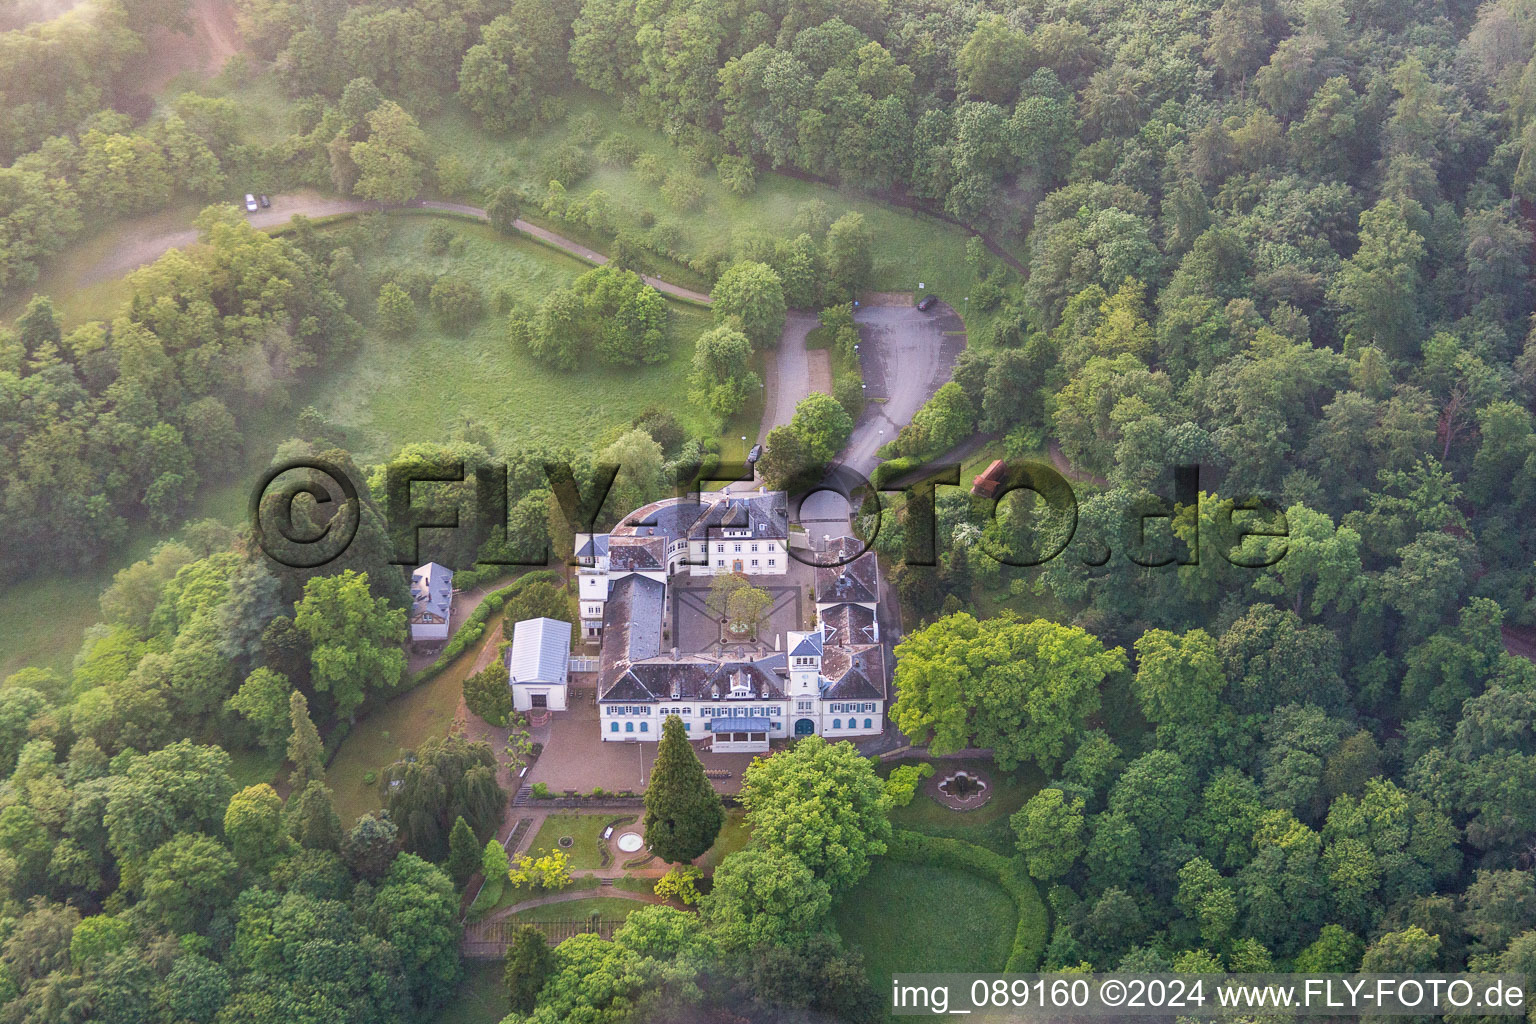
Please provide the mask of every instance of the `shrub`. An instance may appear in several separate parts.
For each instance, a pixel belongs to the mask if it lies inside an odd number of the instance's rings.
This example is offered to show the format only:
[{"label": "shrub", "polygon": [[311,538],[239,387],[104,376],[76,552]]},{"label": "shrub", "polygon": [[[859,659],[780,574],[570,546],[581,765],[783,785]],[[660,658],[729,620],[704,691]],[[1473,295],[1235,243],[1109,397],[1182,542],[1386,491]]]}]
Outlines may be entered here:
[{"label": "shrub", "polygon": [[469,189],[469,171],[456,155],[449,154],[437,159],[435,170],[435,174],[440,192],[448,196],[463,196]]},{"label": "shrub", "polygon": [[624,135],[613,133],[604,138],[598,145],[595,152],[598,160],[607,165],[628,167],[634,163],[640,153],[640,147],[636,142]]},{"label": "shrub", "polygon": [[833,391],[834,397],[852,419],[856,420],[864,410],[866,400],[865,396],[864,381],[856,374],[843,374],[835,381]]},{"label": "shrub", "polygon": [[558,147],[549,154],[544,165],[548,177],[559,181],[567,186],[573,185],[591,172],[591,159],[584,150],[570,143],[566,143]]},{"label": "shrub", "polygon": [[595,115],[589,111],[572,116],[568,122],[569,127],[572,138],[582,145],[589,145],[596,140],[599,126]]},{"label": "shrub", "polygon": [[531,788],[532,796],[536,799],[545,800],[552,799],[553,795],[550,791],[547,784],[543,782],[534,782]]},{"label": "shrub", "polygon": [[429,254],[439,256],[447,254],[457,234],[448,224],[440,222],[433,222],[427,230],[425,245]]},{"label": "shrub", "polygon": [[636,157],[632,167],[643,183],[656,187],[660,185],[667,177],[667,168],[664,162],[653,154],[646,153]]},{"label": "shrub", "polygon": [[738,196],[747,196],[752,194],[756,187],[754,166],[748,158],[739,156],[722,156],[717,165],[720,180],[727,190]]},{"label": "shrub", "polygon": [[432,287],[429,298],[432,310],[443,329],[455,334],[463,334],[483,314],[483,301],[480,292],[472,283],[456,277],[442,277]]},{"label": "shrub", "polygon": [[703,874],[701,868],[691,865],[674,865],[654,886],[654,893],[663,898],[679,900],[686,905],[692,906],[700,899],[696,884]]},{"label": "shrub", "polygon": [[701,181],[692,174],[676,171],[668,174],[660,189],[663,198],[671,208],[679,212],[694,212],[702,205],[704,197],[704,189]]},{"label": "shrub", "polygon": [[380,288],[376,308],[377,322],[380,330],[386,333],[398,336],[409,333],[416,327],[418,320],[415,304],[410,295],[404,288],[392,282],[387,282]]}]

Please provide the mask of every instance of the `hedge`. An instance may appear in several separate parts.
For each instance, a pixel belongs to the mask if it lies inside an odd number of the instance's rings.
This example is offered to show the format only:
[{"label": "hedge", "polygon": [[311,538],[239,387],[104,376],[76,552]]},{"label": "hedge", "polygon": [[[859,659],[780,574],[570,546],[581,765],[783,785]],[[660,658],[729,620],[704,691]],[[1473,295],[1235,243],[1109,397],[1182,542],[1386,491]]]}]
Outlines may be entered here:
[{"label": "hedge", "polygon": [[491,593],[484,599],[457,629],[437,659],[413,678],[408,689],[421,685],[447,669],[455,660],[483,636],[487,621],[493,613],[499,612],[509,598],[531,583],[542,581],[563,586],[564,578],[558,571],[545,569],[526,573],[507,586]]},{"label": "hedge", "polygon": [[913,456],[904,456],[897,458],[889,459],[879,464],[875,469],[873,483],[877,489],[884,489],[892,482],[923,466],[923,460]]},{"label": "hedge", "polygon": [[1019,918],[1011,951],[1004,969],[1004,973],[1029,973],[1038,969],[1048,938],[1048,914],[1037,888],[1024,869],[1020,860],[1008,858],[985,848],[961,840],[932,836],[896,829],[888,843],[887,855],[896,860],[950,868],[993,879],[1013,898]]}]

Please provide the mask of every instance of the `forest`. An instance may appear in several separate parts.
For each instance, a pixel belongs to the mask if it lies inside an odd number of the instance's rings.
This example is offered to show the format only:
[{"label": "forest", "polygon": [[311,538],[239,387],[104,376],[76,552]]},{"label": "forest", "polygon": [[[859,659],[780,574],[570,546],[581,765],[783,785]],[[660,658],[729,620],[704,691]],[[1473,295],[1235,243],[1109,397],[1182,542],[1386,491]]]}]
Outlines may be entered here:
[{"label": "forest", "polygon": [[[427,195],[478,201],[500,230],[536,211],[615,255],[533,306],[487,297],[462,282],[366,271],[369,225],[257,232],[226,202],[199,218],[200,243],[135,271],[113,315],[70,326],[41,295],[0,332],[0,573],[7,587],[99,562],[138,529],[175,537],[118,574],[68,671],[24,668],[0,692],[0,1022],[429,1021],[459,984],[459,888],[444,863],[459,818],[484,842],[503,804],[490,751],[455,739],[423,751],[391,813],[343,823],[331,805],[324,764],[350,724],[404,688],[405,579],[390,559],[381,467],[357,464],[321,413],[302,414],[280,456],[324,454],[365,480],[359,542],[325,571],[273,569],[245,530],[186,520],[200,478],[223,470],[276,384],[344,366],[368,328],[405,336],[423,305],[450,331],[491,315],[542,366],[662,362],[676,315],[637,274],[660,271],[715,292],[714,320],[679,373],[706,422],[747,409],[789,308],[816,312],[840,359],[858,336],[848,304],[868,282],[876,244],[860,213],[810,205],[719,247],[684,244],[675,223],[632,215],[585,181],[599,166],[633,169],[679,214],[697,210],[704,179],[746,196],[770,173],[813,182],[968,230],[969,294],[940,296],[977,323],[947,385],[881,451],[890,468],[913,470],[978,436],[1002,459],[1061,457],[1074,473],[1077,529],[1062,554],[1031,568],[1062,534],[1061,514],[1016,492],[994,508],[954,488],[862,516],[903,606],[891,722],[934,756],[984,746],[999,770],[1040,780],[984,862],[1042,899],[1050,920],[1011,968],[1372,972],[1536,968],[1536,666],[1525,656],[1536,621],[1536,247],[1536,4],[1528,0],[1103,0],[647,0],[377,2],[237,0],[246,63],[277,81],[293,112],[275,140],[250,141],[237,100],[190,91],[156,104],[125,76],[150,26],[179,24],[181,4],[105,1],[0,35],[0,290],[22,289],[98,220],[229,198],[244,180],[397,203]],[[810,1008],[843,1020],[882,1019],[832,912],[881,856],[980,857],[890,826],[901,801],[848,746],[808,744],[770,759],[748,792],[753,845],[722,864],[700,913],[645,909],[613,937],[520,946],[538,978],[509,1021],[709,1019],[724,1008],[767,1022]],[[605,462],[623,465],[606,515],[644,503],[721,444],[654,409],[597,444],[500,446],[471,423],[397,454],[511,464],[508,538],[464,532],[436,554],[463,571],[505,542],[560,549],[571,530],[542,470],[548,457],[571,461],[583,493]],[[488,188],[424,131],[445,111],[464,111],[487,138],[515,138],[574,117],[594,92],[673,147],[666,163],[611,136],[547,155],[540,184]],[[771,433],[763,473],[779,483],[836,455],[864,404],[846,384]],[[1283,512],[1285,534],[1230,540],[1232,518],[1252,496]],[[795,771],[838,780],[842,808],[795,805]],[[1200,466],[1198,501],[1174,505],[1173,467]],[[933,531],[938,565],[907,564],[908,537]],[[798,814],[815,824],[809,845],[783,824]]]}]

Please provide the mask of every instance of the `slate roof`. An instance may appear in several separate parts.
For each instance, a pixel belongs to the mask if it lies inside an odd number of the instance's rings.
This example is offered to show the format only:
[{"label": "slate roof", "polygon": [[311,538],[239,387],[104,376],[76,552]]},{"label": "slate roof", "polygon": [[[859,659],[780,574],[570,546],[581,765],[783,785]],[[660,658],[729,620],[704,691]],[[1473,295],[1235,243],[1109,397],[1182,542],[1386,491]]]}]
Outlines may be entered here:
[{"label": "slate roof", "polygon": [[[817,607],[846,603],[876,603],[878,599],[878,567],[876,557],[872,549],[844,564],[827,567],[818,567],[815,572],[815,591]],[[819,556],[819,560],[848,557],[861,549],[863,544],[854,538],[843,538],[836,542],[823,554]]]},{"label": "slate roof", "polygon": [[819,612],[819,617],[827,632],[827,644],[849,646],[877,643],[876,613],[865,605],[844,603],[831,606]]},{"label": "slate roof", "polygon": [[566,683],[572,632],[572,623],[543,617],[520,621],[515,624],[512,645],[508,658],[509,679],[512,684],[527,683]]},{"label": "slate roof", "polygon": [[607,556],[609,548],[609,534],[578,534],[577,539],[579,543],[575,552],[576,558],[584,560],[596,560]]},{"label": "slate roof", "polygon": [[781,492],[763,494],[726,495],[717,493],[687,496],[655,502],[634,511],[614,528],[613,536],[662,537],[670,544],[684,538],[696,540],[703,539],[727,529],[747,529],[755,537],[785,540],[788,536],[787,501]]},{"label": "slate roof", "polygon": [[884,649],[879,644],[860,647],[829,647],[823,658],[821,674],[828,683],[819,696],[824,700],[886,700]]},{"label": "slate roof", "polygon": [[410,590],[413,602],[410,622],[415,623],[432,624],[448,622],[451,605],[453,571],[435,562],[430,562],[413,570]]},{"label": "slate roof", "polygon": [[803,635],[800,640],[789,652],[793,656],[820,656],[823,648],[823,636],[821,632],[815,631]]},{"label": "slate roof", "polygon": [[649,577],[629,574],[613,582],[604,610],[605,619],[600,654],[605,693],[611,680],[623,674],[632,663],[655,657],[661,652],[665,584]]},{"label": "slate roof", "polygon": [[684,656],[675,660],[669,656],[629,664],[618,670],[605,669],[606,682],[600,700],[657,701],[674,700],[729,700],[735,680],[745,681],[750,686],[751,698],[737,698],[747,705],[751,701],[785,699],[783,684],[787,661],[782,651],[754,659],[715,659],[698,655]]},{"label": "slate roof", "polygon": [[634,537],[618,537],[608,547],[610,572],[660,570],[665,568],[667,540],[661,537],[641,539]]}]

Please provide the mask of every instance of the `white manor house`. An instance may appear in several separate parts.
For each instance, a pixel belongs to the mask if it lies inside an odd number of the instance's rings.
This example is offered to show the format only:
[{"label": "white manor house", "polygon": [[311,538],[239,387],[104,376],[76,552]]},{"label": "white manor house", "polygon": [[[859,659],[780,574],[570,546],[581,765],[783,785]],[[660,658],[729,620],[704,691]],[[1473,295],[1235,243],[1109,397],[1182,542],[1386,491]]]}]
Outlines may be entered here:
[{"label": "white manor house", "polygon": [[[577,535],[576,544],[582,634],[600,640],[598,688],[602,741],[657,741],[665,716],[679,715],[690,737],[723,752],[766,752],[772,739],[818,734],[833,739],[861,739],[882,733],[888,674],[878,624],[881,584],[876,556],[870,551],[840,566],[814,569],[816,628],[790,631],[768,643],[714,645],[716,652],[683,653],[666,638],[678,625],[670,621],[668,586],[677,578],[735,572],[750,577],[785,577],[790,567],[786,495],[775,492],[734,493],[719,491],[651,503],[630,514],[607,535]],[[845,538],[816,560],[837,561],[862,549],[858,542]]]}]

